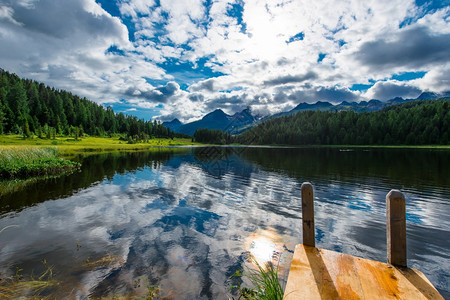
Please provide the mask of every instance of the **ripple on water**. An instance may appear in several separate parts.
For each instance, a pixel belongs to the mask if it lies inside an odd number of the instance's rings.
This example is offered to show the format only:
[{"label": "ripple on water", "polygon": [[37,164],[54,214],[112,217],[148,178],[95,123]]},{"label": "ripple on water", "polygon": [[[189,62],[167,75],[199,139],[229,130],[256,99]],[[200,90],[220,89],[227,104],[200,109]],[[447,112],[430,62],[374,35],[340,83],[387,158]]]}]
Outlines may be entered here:
[{"label": "ripple on water", "polygon": [[[65,279],[54,295],[63,298],[73,292],[78,298],[120,295],[135,297],[145,294],[147,285],[160,289],[164,296],[180,299],[227,299],[229,278],[235,271],[251,265],[247,259],[252,255],[263,261],[279,258],[282,277],[286,278],[295,244],[301,241],[301,210],[300,187],[303,181],[313,182],[315,189],[316,240],[319,247],[377,260],[386,261],[385,196],[390,189],[399,188],[404,192],[407,202],[408,257],[410,265],[423,271],[445,296],[450,282],[449,244],[450,184],[445,178],[450,178],[450,170],[439,168],[437,163],[448,159],[446,153],[408,152],[406,159],[403,152],[378,150],[342,152],[331,149],[265,149],[251,148],[239,153],[229,153],[217,162],[203,158],[188,149],[186,153],[154,153],[150,152],[92,156],[86,158],[80,173],[48,181],[43,181],[3,198],[0,225],[5,230],[0,233],[0,271],[3,277],[13,278],[17,267],[22,268],[24,278],[30,278],[32,272],[40,272],[43,258],[55,269],[55,279]],[[428,166],[429,172],[421,172],[407,165],[412,161],[417,167]],[[30,195],[34,195],[33,202],[29,203]]]}]

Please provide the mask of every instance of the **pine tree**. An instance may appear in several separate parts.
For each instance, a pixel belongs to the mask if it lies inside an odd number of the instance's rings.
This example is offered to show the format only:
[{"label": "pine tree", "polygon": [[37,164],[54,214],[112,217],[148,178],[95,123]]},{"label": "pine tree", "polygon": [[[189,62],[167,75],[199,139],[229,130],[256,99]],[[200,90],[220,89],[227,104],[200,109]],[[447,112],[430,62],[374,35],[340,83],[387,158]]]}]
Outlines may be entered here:
[{"label": "pine tree", "polygon": [[14,115],[14,122],[20,126],[25,126],[26,116],[29,112],[28,108],[27,97],[26,92],[20,80],[18,80],[12,87],[10,91],[7,96],[7,100],[10,108]]},{"label": "pine tree", "polygon": [[26,138],[30,138],[31,136],[31,134],[28,122],[26,120],[25,122],[23,132],[23,137]]},{"label": "pine tree", "polygon": [[3,134],[4,132],[4,127],[6,123],[6,115],[4,111],[3,110],[3,104],[2,106],[0,101],[0,134]]}]

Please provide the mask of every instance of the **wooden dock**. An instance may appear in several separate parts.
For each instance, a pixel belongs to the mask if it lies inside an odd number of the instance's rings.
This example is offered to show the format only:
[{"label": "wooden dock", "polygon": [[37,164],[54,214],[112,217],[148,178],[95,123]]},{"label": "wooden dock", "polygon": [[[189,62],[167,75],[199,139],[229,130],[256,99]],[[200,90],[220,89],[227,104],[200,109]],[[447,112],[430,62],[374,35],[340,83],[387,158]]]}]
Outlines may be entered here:
[{"label": "wooden dock", "polygon": [[406,231],[405,200],[403,194],[399,191],[393,190],[386,196],[387,212],[387,223],[388,263],[374,261],[315,247],[314,228],[314,194],[312,185],[308,183],[303,183],[302,190],[303,243],[296,246],[285,291],[284,299],[420,299],[444,299],[421,271],[406,267]]}]

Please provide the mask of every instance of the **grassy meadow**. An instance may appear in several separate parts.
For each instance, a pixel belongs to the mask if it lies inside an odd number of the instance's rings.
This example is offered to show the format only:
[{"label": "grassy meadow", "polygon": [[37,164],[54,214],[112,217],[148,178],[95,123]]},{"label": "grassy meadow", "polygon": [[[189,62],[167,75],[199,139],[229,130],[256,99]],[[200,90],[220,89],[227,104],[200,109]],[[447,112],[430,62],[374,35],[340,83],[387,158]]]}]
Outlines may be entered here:
[{"label": "grassy meadow", "polygon": [[191,139],[181,138],[168,139],[162,138],[151,139],[144,143],[140,143],[130,144],[125,141],[119,140],[119,137],[84,137],[77,140],[70,137],[57,137],[54,139],[41,139],[36,137],[27,139],[25,139],[20,135],[0,135],[0,149],[10,147],[14,147],[19,150],[22,147],[54,147],[58,149],[58,153],[62,155],[68,155],[77,153],[88,152],[128,151],[145,150],[155,147],[179,146],[196,145],[200,145],[202,144],[192,142]]},{"label": "grassy meadow", "polygon": [[70,137],[57,137],[54,139],[41,139],[36,137],[24,139],[21,135],[0,135],[0,178],[21,178],[59,173],[65,171],[78,167],[79,164],[60,157],[62,156],[68,158],[76,154],[83,153],[90,153],[120,151],[141,151],[153,149],[161,147],[176,146],[194,145],[199,143],[192,143],[190,139],[182,139],[178,138],[170,139],[151,139],[145,143],[138,143],[130,144],[125,141],[119,140],[119,137],[112,138],[100,137],[86,137],[76,140]]}]

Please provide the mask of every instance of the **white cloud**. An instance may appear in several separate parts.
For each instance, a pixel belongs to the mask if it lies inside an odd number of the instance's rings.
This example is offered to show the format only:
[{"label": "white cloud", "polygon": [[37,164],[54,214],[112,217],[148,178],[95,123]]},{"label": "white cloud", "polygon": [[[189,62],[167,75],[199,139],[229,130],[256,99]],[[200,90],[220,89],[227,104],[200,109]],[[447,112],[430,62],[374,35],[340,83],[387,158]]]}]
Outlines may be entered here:
[{"label": "white cloud", "polygon": [[[120,100],[131,86],[146,90],[153,88],[143,77],[162,78],[169,78],[164,71],[153,63],[146,61],[143,56],[127,51],[135,49],[128,39],[128,31],[119,18],[112,17],[92,0],[71,1],[70,5],[61,3],[54,5],[53,1],[47,0],[41,0],[32,6],[22,7],[12,5],[8,7],[9,11],[15,11],[14,16],[23,26],[9,25],[0,36],[1,45],[9,45],[0,49],[0,64],[5,68],[17,73],[22,76],[31,77],[57,87],[67,89],[98,102],[112,102]],[[125,56],[117,55],[106,52],[113,45],[126,52]],[[45,14],[49,16],[48,20],[44,19]],[[67,10],[72,12],[67,16]]]},{"label": "white cloud", "polygon": [[411,81],[412,84],[426,91],[431,91],[440,93],[442,92],[446,92],[450,91],[450,64],[445,65],[434,68],[430,71],[422,78]]},{"label": "white cloud", "polygon": [[387,100],[397,97],[410,98],[417,98],[421,93],[421,89],[406,82],[402,82],[395,80],[391,80],[389,81],[381,81],[376,83],[366,92],[365,96],[370,99]]},{"label": "white cloud", "polygon": [[0,6],[0,20],[2,19],[10,22],[15,25],[22,25],[22,24],[18,22],[13,18],[13,14],[14,12],[12,8],[10,7],[4,6]]},{"label": "white cloud", "polygon": [[[390,79],[394,73],[422,71],[428,72],[424,78],[404,83],[389,83],[398,86],[440,92],[448,89],[449,57],[445,50],[450,30],[448,14],[449,7],[426,13],[411,0],[359,1],[355,0],[324,2],[268,0],[216,0],[206,7],[201,0],[174,1],[133,0],[120,1],[116,3],[123,18],[133,23],[134,40],[129,40],[129,32],[123,21],[107,13],[93,0],[75,0],[67,3],[51,0],[34,1],[30,0],[13,1],[9,0],[0,6],[0,63],[3,68],[57,87],[67,89],[98,102],[113,102],[123,99],[141,107],[153,106],[157,103],[148,104],[149,95],[157,96],[159,87],[148,83],[154,80],[177,83],[190,85],[168,98],[159,98],[164,105],[163,116],[178,116],[185,121],[199,116],[214,104],[233,112],[249,104],[262,111],[277,111],[293,105],[303,97],[308,101],[321,100],[327,91],[346,91],[349,98],[378,95],[389,86],[387,82],[380,83],[362,95],[348,91],[353,84]],[[172,62],[192,63],[192,70],[178,69]],[[112,45],[118,48],[121,54],[107,52]],[[325,57],[318,63],[319,54]],[[212,72],[216,72],[215,78],[210,78]]]},{"label": "white cloud", "polygon": [[126,16],[130,16],[134,19],[138,19],[138,15],[151,15],[152,9],[151,11],[151,7],[154,5],[154,1],[150,0],[125,0],[120,4],[120,8],[121,14]]}]

